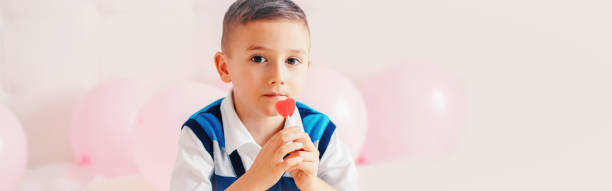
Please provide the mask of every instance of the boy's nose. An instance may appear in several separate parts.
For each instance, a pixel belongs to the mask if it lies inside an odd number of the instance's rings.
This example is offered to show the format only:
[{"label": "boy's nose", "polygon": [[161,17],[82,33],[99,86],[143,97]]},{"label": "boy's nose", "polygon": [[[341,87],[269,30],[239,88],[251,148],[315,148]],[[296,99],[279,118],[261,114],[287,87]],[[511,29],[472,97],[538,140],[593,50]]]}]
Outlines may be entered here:
[{"label": "boy's nose", "polygon": [[277,84],[284,85],[284,81],[270,81],[270,85],[276,85]]},{"label": "boy's nose", "polygon": [[284,74],[285,70],[284,72],[283,64],[281,63],[276,63],[278,64],[270,65],[271,66],[269,69],[270,74],[269,85],[273,86],[280,85],[285,85]]},{"label": "boy's nose", "polygon": [[273,72],[276,72],[270,76],[269,83],[270,86],[285,85],[285,82],[283,77],[282,76],[281,71],[278,70]]}]

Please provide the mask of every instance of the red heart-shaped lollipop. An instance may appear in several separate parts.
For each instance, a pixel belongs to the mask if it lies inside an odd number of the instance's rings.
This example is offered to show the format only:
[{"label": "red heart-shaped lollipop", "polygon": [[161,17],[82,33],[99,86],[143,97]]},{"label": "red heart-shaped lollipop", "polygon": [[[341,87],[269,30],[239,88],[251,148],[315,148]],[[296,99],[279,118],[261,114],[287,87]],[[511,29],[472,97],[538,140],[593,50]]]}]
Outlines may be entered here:
[{"label": "red heart-shaped lollipop", "polygon": [[275,106],[276,106],[277,112],[284,117],[287,118],[293,114],[295,110],[296,101],[291,98],[288,98],[288,99],[280,101],[277,102]]}]

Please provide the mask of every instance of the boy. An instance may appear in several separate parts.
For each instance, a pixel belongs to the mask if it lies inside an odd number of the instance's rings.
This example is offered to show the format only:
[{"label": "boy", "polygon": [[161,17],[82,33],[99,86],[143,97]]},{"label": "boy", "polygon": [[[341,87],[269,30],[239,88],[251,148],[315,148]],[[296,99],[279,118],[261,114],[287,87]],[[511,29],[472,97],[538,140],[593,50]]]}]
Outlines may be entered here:
[{"label": "boy", "polygon": [[[215,64],[221,80],[227,83],[232,82],[233,87],[228,96],[213,103],[191,116],[184,125],[179,140],[179,150],[171,181],[171,191],[193,190],[355,190],[356,170],[351,155],[334,133],[335,125],[324,115],[298,102],[294,113],[286,119],[277,113],[275,106],[276,102],[294,97],[299,94],[304,83],[309,66],[310,33],[304,12],[295,4],[289,0],[238,0],[230,6],[224,17],[222,43],[222,51],[215,54]],[[289,126],[288,120],[297,121],[297,126]]]}]

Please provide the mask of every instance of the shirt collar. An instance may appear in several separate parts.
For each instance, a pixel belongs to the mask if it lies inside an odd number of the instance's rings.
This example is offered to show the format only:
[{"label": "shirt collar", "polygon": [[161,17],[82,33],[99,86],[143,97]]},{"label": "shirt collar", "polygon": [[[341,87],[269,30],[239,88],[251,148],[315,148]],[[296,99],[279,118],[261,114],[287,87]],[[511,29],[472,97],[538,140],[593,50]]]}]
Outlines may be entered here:
[{"label": "shirt collar", "polygon": [[[221,104],[221,111],[222,115],[223,127],[225,142],[225,151],[229,154],[243,145],[251,143],[252,144],[257,145],[254,139],[241,121],[236,112],[234,107],[234,103],[231,89],[228,94]],[[296,106],[294,114],[284,121],[291,120],[297,121],[299,126],[303,129],[302,123],[300,115]],[[288,128],[289,123],[284,123],[284,128]],[[262,146],[258,145],[259,149]]]}]

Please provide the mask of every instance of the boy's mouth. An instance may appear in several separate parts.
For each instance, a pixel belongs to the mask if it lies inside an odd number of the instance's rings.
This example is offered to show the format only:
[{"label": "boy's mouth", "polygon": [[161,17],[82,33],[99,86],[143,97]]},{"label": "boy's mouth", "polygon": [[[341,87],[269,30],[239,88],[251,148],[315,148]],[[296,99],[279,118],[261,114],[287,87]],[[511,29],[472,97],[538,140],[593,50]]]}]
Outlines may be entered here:
[{"label": "boy's mouth", "polygon": [[275,93],[272,93],[268,94],[264,94],[265,97],[270,98],[276,99],[283,100],[287,98],[287,95],[285,94]]}]

